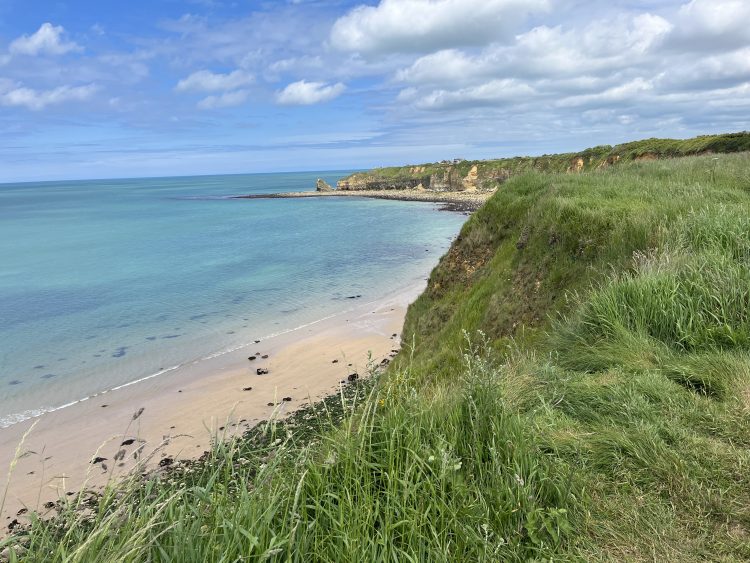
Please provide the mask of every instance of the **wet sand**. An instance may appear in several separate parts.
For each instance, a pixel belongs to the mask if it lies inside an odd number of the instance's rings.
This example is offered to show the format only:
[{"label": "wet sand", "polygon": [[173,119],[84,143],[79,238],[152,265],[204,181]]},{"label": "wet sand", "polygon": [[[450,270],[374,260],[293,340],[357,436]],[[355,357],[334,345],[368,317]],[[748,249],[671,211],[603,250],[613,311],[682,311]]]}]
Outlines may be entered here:
[{"label": "wet sand", "polygon": [[[44,504],[56,501],[65,494],[86,488],[95,490],[137,467],[138,471],[155,467],[166,459],[187,459],[199,457],[216,437],[241,433],[259,422],[285,413],[335,392],[353,372],[365,377],[368,370],[368,352],[376,365],[399,347],[400,334],[407,307],[423,290],[422,283],[374,303],[353,303],[349,311],[221,356],[187,365],[175,371],[94,397],[61,410],[0,430],[0,475],[14,463],[0,526],[4,533],[9,523],[24,509],[45,514]],[[268,370],[267,374],[258,376],[257,369]],[[5,488],[4,478],[0,492]]]}]

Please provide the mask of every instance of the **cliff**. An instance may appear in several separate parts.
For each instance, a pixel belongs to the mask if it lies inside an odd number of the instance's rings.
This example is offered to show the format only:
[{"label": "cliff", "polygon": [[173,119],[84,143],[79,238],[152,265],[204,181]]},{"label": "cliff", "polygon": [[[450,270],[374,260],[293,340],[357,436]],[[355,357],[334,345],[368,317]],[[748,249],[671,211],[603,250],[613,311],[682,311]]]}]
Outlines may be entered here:
[{"label": "cliff", "polygon": [[428,164],[378,168],[366,172],[356,173],[339,181],[336,189],[344,191],[381,190],[428,190],[440,192],[445,191],[492,191],[512,176],[532,171],[548,173],[577,173],[606,168],[628,162],[706,154],[750,151],[750,131],[718,135],[707,135],[685,140],[663,139],[651,139],[626,143],[614,146],[604,145],[586,149],[580,152],[545,155],[534,157],[518,157],[476,161],[454,160]]}]

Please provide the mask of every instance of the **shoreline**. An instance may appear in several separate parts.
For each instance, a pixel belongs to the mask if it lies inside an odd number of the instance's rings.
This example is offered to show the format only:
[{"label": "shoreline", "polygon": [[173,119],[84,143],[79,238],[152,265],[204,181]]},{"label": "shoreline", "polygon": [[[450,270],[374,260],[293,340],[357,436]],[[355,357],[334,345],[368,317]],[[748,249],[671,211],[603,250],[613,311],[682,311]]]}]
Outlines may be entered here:
[{"label": "shoreline", "polygon": [[271,193],[267,194],[253,194],[233,196],[229,199],[290,199],[328,197],[359,197],[363,198],[421,202],[441,204],[440,210],[456,212],[473,212],[483,205],[495,192],[491,191],[440,192],[427,190],[403,190],[394,189],[390,190],[364,190],[350,191],[338,190],[321,192],[315,191]]},{"label": "shoreline", "polygon": [[[422,292],[425,282],[415,282],[374,302],[362,303],[328,317],[277,334],[220,355],[193,362],[121,386],[0,430],[0,464],[10,481],[1,518],[4,531],[15,518],[23,521],[28,512],[52,515],[53,503],[64,495],[81,490],[96,490],[134,470],[147,471],[181,460],[195,459],[211,448],[215,440],[243,433],[263,420],[285,415],[334,393],[352,374],[367,375],[369,353],[374,366],[389,358],[400,346],[400,336],[407,307]],[[14,462],[20,442],[20,457]]]}]

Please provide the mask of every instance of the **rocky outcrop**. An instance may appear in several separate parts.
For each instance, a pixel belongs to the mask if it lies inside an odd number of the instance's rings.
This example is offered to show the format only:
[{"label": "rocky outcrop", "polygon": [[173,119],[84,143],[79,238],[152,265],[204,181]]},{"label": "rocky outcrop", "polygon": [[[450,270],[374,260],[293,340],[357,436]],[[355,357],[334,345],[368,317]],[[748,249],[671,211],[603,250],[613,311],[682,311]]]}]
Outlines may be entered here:
[{"label": "rocky outcrop", "polygon": [[431,175],[429,185],[431,190],[438,191],[463,191],[464,189],[462,179],[453,166],[447,166],[443,171]]},{"label": "rocky outcrop", "polygon": [[343,191],[380,190],[390,190],[419,189],[420,185],[430,184],[430,177],[402,178],[384,178],[376,176],[364,174],[356,174],[341,180],[337,184],[337,189]]},{"label": "rocky outcrop", "polygon": [[330,192],[334,191],[333,187],[328,184],[327,182],[320,178],[318,178],[316,182],[316,191],[319,192]]},{"label": "rocky outcrop", "polygon": [[463,166],[459,164],[446,164],[438,167],[432,166],[430,171],[426,166],[415,166],[403,169],[400,174],[392,177],[385,177],[380,175],[377,170],[370,173],[357,173],[341,180],[337,183],[337,191],[390,190],[406,190],[444,192],[475,192],[487,189],[494,189],[498,183],[504,181],[510,176],[510,172],[506,169],[481,171],[479,165],[475,164],[470,167]]},{"label": "rocky outcrop", "polygon": [[572,161],[568,169],[568,173],[579,173],[583,171],[585,164],[585,160],[581,157],[575,157]]},{"label": "rocky outcrop", "polygon": [[466,177],[463,178],[462,183],[463,189],[466,191],[476,191],[478,186],[477,183],[479,178],[478,173],[478,169],[477,165],[473,165]]}]

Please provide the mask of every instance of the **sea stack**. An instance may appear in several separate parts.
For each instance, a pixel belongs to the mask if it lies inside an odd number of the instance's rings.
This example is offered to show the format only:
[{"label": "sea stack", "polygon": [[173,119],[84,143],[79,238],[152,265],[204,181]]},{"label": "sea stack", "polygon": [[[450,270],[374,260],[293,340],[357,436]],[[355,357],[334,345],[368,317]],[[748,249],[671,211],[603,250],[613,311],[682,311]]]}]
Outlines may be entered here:
[{"label": "sea stack", "polygon": [[316,191],[319,192],[331,192],[335,190],[327,183],[327,182],[320,178],[318,178],[316,182]]}]

